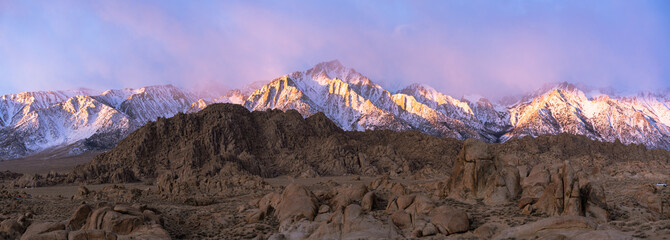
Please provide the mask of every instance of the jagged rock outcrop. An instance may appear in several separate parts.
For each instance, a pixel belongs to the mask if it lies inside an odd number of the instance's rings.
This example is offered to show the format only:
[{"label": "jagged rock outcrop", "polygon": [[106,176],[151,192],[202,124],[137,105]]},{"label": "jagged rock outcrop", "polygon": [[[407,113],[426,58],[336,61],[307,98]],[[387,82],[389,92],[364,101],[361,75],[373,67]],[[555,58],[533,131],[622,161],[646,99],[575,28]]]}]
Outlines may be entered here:
[{"label": "jagged rock outcrop", "polygon": [[[398,233],[394,226],[386,224],[367,214],[359,204],[368,190],[364,187],[350,186],[342,186],[328,194],[322,195],[323,199],[317,199],[316,195],[304,187],[295,184],[291,184],[285,188],[281,194],[271,193],[266,195],[257,202],[258,209],[251,211],[247,218],[248,223],[260,221],[267,217],[274,216],[280,221],[279,233],[273,236],[277,238],[300,239],[334,239],[389,238],[399,237]],[[331,204],[317,207],[319,201]]]},{"label": "jagged rock outcrop", "polygon": [[17,179],[23,176],[25,174],[19,173],[14,172],[6,170],[1,172],[0,173],[0,182],[4,181],[13,180]]},{"label": "jagged rock outcrop", "polygon": [[663,186],[648,184],[646,184],[641,187],[635,193],[635,198],[639,204],[651,210],[662,214],[666,216],[670,217],[670,191],[667,187]]},{"label": "jagged rock outcrop", "polygon": [[88,199],[98,201],[111,201],[119,203],[128,203],[135,202],[147,195],[149,190],[142,190],[135,188],[127,188],[122,185],[112,185],[110,186],[106,186],[99,190],[98,191],[90,190],[84,186],[80,186],[76,194],[72,196],[72,200],[84,200]]},{"label": "jagged rock outcrop", "polygon": [[585,136],[568,134],[545,135],[534,138],[528,137],[510,140],[502,144],[494,144],[490,146],[499,160],[508,165],[513,165],[519,167],[522,178],[526,177],[534,166],[541,164],[549,166],[563,163],[567,159],[573,168],[587,175],[594,175],[591,173],[602,173],[616,178],[645,177],[662,178],[667,174],[668,166],[670,166],[670,152],[662,149],[649,149],[641,145],[626,145],[619,142],[610,143],[592,140]]},{"label": "jagged rock outcrop", "polygon": [[[422,194],[410,194],[394,195],[385,185],[372,183],[368,186],[359,184],[335,186],[331,191],[326,192],[314,193],[306,188],[295,184],[288,185],[281,194],[273,192],[252,203],[253,208],[247,211],[247,222],[252,223],[260,222],[270,218],[276,218],[279,222],[279,233],[272,236],[278,239],[284,238],[289,239],[390,239],[417,237],[443,237],[454,234],[470,231],[470,220],[468,215],[465,211],[445,205],[437,206],[432,199]],[[381,202],[389,202],[385,210],[381,206],[364,208],[360,205],[369,200],[374,204]],[[375,200],[369,198],[377,191],[385,192]],[[371,190],[375,185],[377,190]]]},{"label": "jagged rock outcrop", "polygon": [[507,166],[492,154],[487,144],[475,139],[469,139],[464,142],[463,147],[455,163],[449,180],[446,187],[449,196],[455,199],[466,201],[472,201],[477,199],[481,199],[487,204],[497,204],[506,203],[517,198],[521,190],[519,184],[520,177],[517,168],[513,166]]},{"label": "jagged rock outcrop", "polygon": [[16,224],[10,221],[4,221],[0,226],[5,233],[5,225],[19,235],[21,240],[42,239],[152,239],[170,239],[170,235],[162,227],[162,221],[156,210],[145,206],[110,205],[102,203],[95,207],[95,209],[88,205],[84,204],[77,208],[70,218],[60,222],[37,222],[30,224],[27,228],[22,227],[20,219]]},{"label": "jagged rock outcrop", "polygon": [[589,216],[594,217],[602,221],[607,221],[609,215],[604,194],[604,189],[600,186],[594,183],[586,182],[579,177],[578,173],[568,161],[564,161],[563,163],[550,166],[539,164],[532,169],[528,177],[524,178],[522,183],[523,189],[522,198],[519,202],[519,207],[524,209],[524,213],[529,214],[536,211],[542,213],[552,216],[567,215]]},{"label": "jagged rock outcrop", "polygon": [[27,215],[25,215],[20,217],[16,218],[7,219],[0,222],[0,239],[19,239],[26,230],[31,223]]}]

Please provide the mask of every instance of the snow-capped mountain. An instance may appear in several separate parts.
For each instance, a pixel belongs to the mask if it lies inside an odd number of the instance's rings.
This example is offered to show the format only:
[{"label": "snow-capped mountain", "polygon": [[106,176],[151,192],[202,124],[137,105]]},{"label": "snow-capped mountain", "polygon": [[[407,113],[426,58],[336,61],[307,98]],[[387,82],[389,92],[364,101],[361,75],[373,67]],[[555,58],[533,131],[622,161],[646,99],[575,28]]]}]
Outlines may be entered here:
[{"label": "snow-capped mountain", "polygon": [[642,144],[648,147],[670,149],[670,101],[665,97],[660,95],[646,94],[630,97],[610,97],[606,95],[600,95],[588,98],[585,93],[572,84],[562,83],[528,101],[509,107],[511,125],[515,127],[500,138],[502,142],[512,138],[527,136],[538,136],[544,134],[556,134],[564,132],[587,136],[593,139],[612,142],[618,140],[626,144]]},{"label": "snow-capped mountain", "polygon": [[318,64],[310,69],[285,75],[263,84],[256,82],[242,89],[230,90],[223,94],[212,93],[202,94],[187,92],[170,85],[96,92],[88,89],[64,91],[30,92],[0,96],[0,160],[15,158],[57,147],[69,147],[71,154],[83,151],[108,149],[141,125],[161,117],[170,117],[179,112],[196,112],[213,103],[231,103],[240,104],[251,110],[279,109],[284,110],[295,109],[304,116],[322,112],[345,130],[387,129],[397,131],[416,130],[433,135],[460,139],[476,138],[491,142],[502,142],[518,137],[565,133],[578,134],[602,141],[620,141],[626,144],[642,144],[648,147],[670,149],[670,91],[655,93],[641,93],[635,96],[622,97],[615,95],[611,89],[590,89],[565,83],[550,85],[523,96],[508,97],[498,102],[475,96],[455,98],[422,84],[412,84],[396,92],[390,92],[353,69],[345,67],[338,60]]},{"label": "snow-capped mountain", "polygon": [[108,90],[96,95],[93,90],[30,92],[0,96],[0,160],[20,157],[55,147],[71,147],[73,153],[99,148],[107,148],[114,145],[131,131],[146,123],[159,117],[170,117],[179,112],[187,112],[193,103],[197,102],[198,98],[171,85],[155,86],[134,89]]},{"label": "snow-capped mountain", "polygon": [[613,95],[611,89],[590,89],[565,83],[550,85],[524,96],[507,98],[499,103],[492,102],[485,98],[473,97],[454,98],[423,84],[413,84],[395,93],[386,90],[366,77],[352,69],[344,67],[337,60],[318,64],[308,71],[292,73],[274,80],[251,94],[244,104],[249,110],[260,110],[275,108],[284,110],[295,109],[306,116],[318,112],[323,112],[345,130],[383,129],[400,130],[417,130],[433,135],[460,138],[477,138],[492,142],[503,142],[517,137],[564,133],[585,135],[593,139],[612,142],[618,140],[626,144],[642,144],[648,147],[670,149],[670,95],[661,93],[657,94],[646,93],[631,97],[620,97]]},{"label": "snow-capped mountain", "polygon": [[[303,72],[295,72],[276,79],[257,90],[245,101],[244,106],[252,110],[260,110],[275,108],[284,110],[295,109],[305,116],[318,112],[323,112],[339,126],[346,130],[387,129],[398,131],[414,129],[434,135],[459,138],[473,138],[488,139],[492,137],[484,131],[475,130],[474,126],[482,126],[475,117],[464,117],[473,112],[468,104],[457,100],[426,87],[419,85],[410,86],[402,91],[395,93],[390,92],[353,69],[344,67],[337,61],[319,63],[313,68]],[[485,105],[478,105],[480,110]]]}]

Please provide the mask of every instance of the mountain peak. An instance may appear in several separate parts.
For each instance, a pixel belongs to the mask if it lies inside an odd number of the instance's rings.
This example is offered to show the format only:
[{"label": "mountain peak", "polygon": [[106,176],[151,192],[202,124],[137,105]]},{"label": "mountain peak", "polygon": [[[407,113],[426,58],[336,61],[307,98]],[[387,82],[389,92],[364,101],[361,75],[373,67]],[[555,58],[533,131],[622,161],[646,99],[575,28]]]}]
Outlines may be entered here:
[{"label": "mountain peak", "polygon": [[140,89],[146,89],[144,90],[153,89],[178,89],[178,88],[171,84],[167,84],[163,85],[152,85],[139,88]]},{"label": "mountain peak", "polygon": [[312,68],[304,72],[296,72],[292,77],[298,76],[304,74],[308,75],[314,80],[321,81],[327,79],[338,79],[349,84],[361,86],[366,84],[375,88],[382,88],[378,85],[369,80],[368,78],[359,73],[354,69],[343,66],[338,60],[330,60],[332,61],[322,62],[317,64]]},{"label": "mountain peak", "polygon": [[546,84],[539,90],[543,93],[550,92],[556,90],[563,90],[567,91],[572,92],[576,90],[580,90],[580,86],[565,81],[561,82],[559,82],[549,83]]},{"label": "mountain peak", "polygon": [[335,60],[328,61],[319,63],[318,64],[314,66],[314,69],[333,70],[338,69],[345,68],[341,63],[339,60],[335,59]]},{"label": "mountain peak", "polygon": [[428,85],[420,83],[415,83],[411,84],[399,91],[400,92],[404,91],[405,90],[410,90],[417,89],[415,90],[426,91],[434,92],[438,91],[436,90],[432,87]]},{"label": "mountain peak", "polygon": [[312,68],[306,71],[314,75],[324,74],[330,78],[341,78],[349,72],[354,70],[345,67],[337,60],[331,60],[333,61],[322,62],[316,65]]}]

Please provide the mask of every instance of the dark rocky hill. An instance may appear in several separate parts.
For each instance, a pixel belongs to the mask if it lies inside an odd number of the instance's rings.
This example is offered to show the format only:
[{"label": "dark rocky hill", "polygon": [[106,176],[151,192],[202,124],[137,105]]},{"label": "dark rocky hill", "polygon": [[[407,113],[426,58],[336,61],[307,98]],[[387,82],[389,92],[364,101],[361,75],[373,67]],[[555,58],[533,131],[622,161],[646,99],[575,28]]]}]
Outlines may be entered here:
[{"label": "dark rocky hill", "polygon": [[459,140],[435,137],[417,132],[372,131],[360,132],[344,132],[323,114],[316,114],[305,119],[297,111],[291,110],[285,112],[274,110],[250,112],[242,106],[231,104],[214,104],[195,114],[179,114],[169,119],[161,118],[142,127],[120,142],[117,147],[96,157],[92,162],[76,167],[70,177],[70,181],[105,182],[129,182],[160,177],[167,174],[179,179],[200,178],[245,174],[267,177],[283,175],[304,176],[357,174],[372,175],[388,173],[392,175],[422,171],[431,174],[442,172],[446,173],[462,145]]}]

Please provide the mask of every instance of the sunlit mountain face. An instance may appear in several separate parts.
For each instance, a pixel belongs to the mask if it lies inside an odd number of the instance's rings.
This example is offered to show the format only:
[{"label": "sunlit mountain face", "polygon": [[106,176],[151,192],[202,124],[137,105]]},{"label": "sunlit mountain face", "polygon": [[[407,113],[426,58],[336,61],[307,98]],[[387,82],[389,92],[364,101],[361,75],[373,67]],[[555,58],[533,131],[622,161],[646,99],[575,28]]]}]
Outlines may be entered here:
[{"label": "sunlit mountain face", "polygon": [[274,79],[264,84],[255,84],[251,87],[227,91],[221,94],[191,92],[169,85],[102,91],[86,90],[27,92],[0,96],[0,159],[12,159],[56,148],[65,148],[69,154],[108,149],[143,124],[161,117],[170,117],[178,113],[196,112],[213,103],[223,102],[239,104],[254,112],[269,109],[296,110],[305,117],[322,112],[342,129],[350,131],[381,130],[406,131],[415,130],[437,136],[461,139],[474,138],[489,142],[504,142],[514,138],[564,133],[583,135],[596,140],[629,144],[641,144],[650,148],[670,149],[670,98],[666,92],[642,93],[631,96],[619,96],[605,90],[595,90],[566,83],[552,84],[522,96],[512,96],[496,102],[482,97],[452,97],[424,84],[413,84],[394,92],[387,90],[364,75],[335,61],[320,63],[305,71],[294,72]]}]

